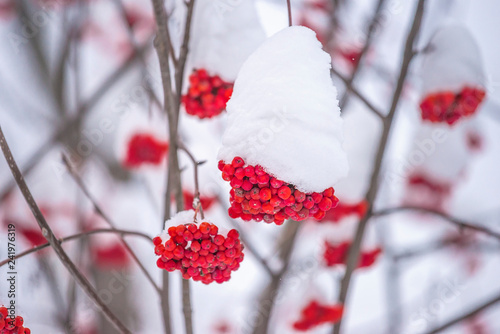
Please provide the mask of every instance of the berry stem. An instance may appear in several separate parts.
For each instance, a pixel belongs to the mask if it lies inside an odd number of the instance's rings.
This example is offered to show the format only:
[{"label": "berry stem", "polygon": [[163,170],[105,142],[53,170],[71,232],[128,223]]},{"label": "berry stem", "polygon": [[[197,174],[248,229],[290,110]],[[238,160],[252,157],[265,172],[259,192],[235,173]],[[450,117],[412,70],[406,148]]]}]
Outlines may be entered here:
[{"label": "berry stem", "polygon": [[204,219],[203,209],[201,205],[199,187],[199,176],[198,167],[207,161],[200,161],[196,160],[194,156],[181,141],[178,144],[179,149],[185,152],[193,163],[194,169],[194,187],[195,185],[194,193],[193,206],[195,209],[195,215],[194,220],[196,221],[198,210],[200,213],[201,219]]}]

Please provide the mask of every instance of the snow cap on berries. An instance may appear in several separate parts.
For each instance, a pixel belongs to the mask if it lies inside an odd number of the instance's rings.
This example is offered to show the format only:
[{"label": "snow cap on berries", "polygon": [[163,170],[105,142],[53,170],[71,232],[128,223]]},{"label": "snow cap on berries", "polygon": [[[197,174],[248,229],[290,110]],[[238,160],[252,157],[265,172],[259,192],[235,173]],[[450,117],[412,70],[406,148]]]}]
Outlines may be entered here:
[{"label": "snow cap on berries", "polygon": [[483,59],[478,45],[474,37],[466,27],[456,24],[449,24],[441,28],[434,34],[429,43],[428,49],[424,55],[422,66],[422,96],[432,93],[449,90],[449,91],[458,92],[465,86],[480,88],[485,88],[486,77],[483,63]]},{"label": "snow cap on berries", "polygon": [[284,181],[294,185],[302,192],[320,192],[333,185],[347,174],[348,166],[346,155],[342,148],[343,134],[336,89],[332,83],[330,75],[330,56],[321,49],[321,44],[312,30],[304,27],[289,27],[272,36],[257,49],[243,65],[236,80],[232,97],[227,105],[228,121],[218,158],[230,163],[235,156],[242,157],[248,165],[262,165],[267,172]]},{"label": "snow cap on berries", "polygon": [[266,38],[258,16],[254,1],[234,1],[224,2],[209,0],[198,0],[195,4],[192,23],[192,32],[190,40],[190,49],[188,63],[188,67],[201,68],[207,69],[210,73],[220,75],[224,81],[234,81],[242,65],[247,58]]}]

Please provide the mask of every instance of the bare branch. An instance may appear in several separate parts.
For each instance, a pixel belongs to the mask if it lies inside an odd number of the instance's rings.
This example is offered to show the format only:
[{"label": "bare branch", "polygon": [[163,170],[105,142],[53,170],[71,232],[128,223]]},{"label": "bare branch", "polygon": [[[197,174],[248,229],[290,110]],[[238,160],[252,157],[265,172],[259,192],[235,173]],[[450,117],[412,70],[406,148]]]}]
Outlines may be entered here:
[{"label": "bare branch", "polygon": [[[414,17],[413,23],[407,38],[405,47],[398,81],[394,92],[390,109],[385,119],[383,132],[380,141],[370,181],[370,185],[365,197],[369,205],[366,215],[361,220],[357,228],[353,242],[349,249],[345,273],[341,283],[338,301],[341,304],[345,304],[352,275],[358,263],[360,254],[361,244],[367,224],[372,214],[373,204],[376,198],[379,187],[379,177],[394,117],[401,95],[410,64],[414,56],[413,49],[416,37],[420,29],[423,15],[425,0],[419,0]],[[334,334],[339,334],[342,320],[334,325],[332,332]]]},{"label": "bare branch", "polygon": [[374,16],[371,21],[368,29],[366,38],[365,43],[356,62],[352,73],[346,85],[346,90],[340,100],[339,106],[343,112],[347,104],[350,90],[355,79],[360,70],[363,59],[369,49],[371,45],[372,39],[380,19],[382,9],[386,0],[379,0],[376,7]]},{"label": "bare branch", "polygon": [[282,232],[281,237],[282,240],[278,240],[279,242],[283,241],[280,251],[280,257],[283,263],[283,267],[278,274],[273,276],[271,281],[261,295],[258,310],[267,310],[258,314],[261,316],[256,322],[253,334],[265,334],[269,333],[270,321],[281,284],[284,276],[288,270],[295,241],[302,223],[294,221],[287,221],[285,228]]},{"label": "bare branch", "polygon": [[131,333],[115,315],[111,311],[100,298],[95,290],[90,283],[74,264],[61,246],[59,241],[55,236],[52,230],[45,219],[34,199],[14,159],[3,133],[0,127],[0,144],[5,158],[10,168],[16,182],[32,212],[42,232],[42,234],[47,240],[55,251],[60,260],[73,277],[80,285],[82,289],[86,292],[89,297],[99,308],[110,322],[122,333]]},{"label": "bare branch", "polygon": [[[191,27],[195,0],[190,0],[187,4],[187,13],[184,30],[183,40],[180,51],[178,63],[176,67],[176,73],[175,75],[176,79],[177,99],[178,103],[178,107],[180,106],[180,99],[182,92],[183,81],[186,63],[189,50],[189,44]],[[180,112],[178,108],[177,114]]]},{"label": "bare branch", "polygon": [[384,115],[370,102],[355,88],[353,87],[353,83],[351,82],[347,79],[340,73],[332,67],[331,72],[336,76],[343,81],[347,88],[367,106],[370,110],[376,114],[379,118],[384,119]]},{"label": "bare branch", "polygon": [[[141,232],[125,230],[117,229],[96,229],[84,232],[57,239],[61,244],[73,240],[78,239],[85,238],[91,235],[105,233],[119,234],[123,236],[129,235],[138,236],[148,240],[148,241],[152,242],[151,237]],[[30,254],[37,252],[51,246],[49,242],[37,246],[15,255],[14,260],[18,259]],[[6,259],[0,262],[0,267],[6,264],[10,259]]]},{"label": "bare branch", "polygon": [[[104,219],[113,230],[116,230],[116,225],[107,214],[105,214],[101,207],[97,203],[96,199],[93,197],[81,178],[71,165],[67,158],[63,153],[62,159],[70,174],[81,190],[92,204],[96,213]],[[133,259],[139,267],[142,272],[143,272],[147,279],[159,294],[161,295],[161,290],[155,282],[149,273],[130,246],[128,242],[121,236],[121,241]]]},{"label": "bare branch", "polygon": [[497,239],[500,240],[500,233],[492,231],[487,228],[480,226],[471,224],[466,222],[462,220],[448,215],[442,212],[435,210],[420,207],[410,206],[402,206],[400,207],[390,208],[381,210],[373,213],[374,217],[380,216],[384,216],[399,212],[410,211],[433,215],[451,223],[455,225],[461,229],[468,229],[480,232]]},{"label": "bare branch", "polygon": [[465,320],[474,316],[488,308],[500,302],[500,295],[497,296],[490,300],[478,306],[472,310],[451,320],[444,324],[424,334],[433,334],[440,333],[446,329]]}]

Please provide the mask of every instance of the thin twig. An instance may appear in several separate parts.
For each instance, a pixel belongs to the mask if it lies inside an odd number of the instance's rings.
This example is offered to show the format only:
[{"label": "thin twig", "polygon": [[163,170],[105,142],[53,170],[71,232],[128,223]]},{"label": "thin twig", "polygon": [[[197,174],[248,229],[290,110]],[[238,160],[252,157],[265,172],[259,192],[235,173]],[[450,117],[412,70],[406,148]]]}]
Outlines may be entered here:
[{"label": "thin twig", "polygon": [[353,83],[351,82],[340,73],[332,67],[331,72],[341,80],[351,92],[367,106],[370,110],[376,114],[379,118],[384,119],[384,115],[365,97],[355,88],[353,87]]},{"label": "thin twig", "polygon": [[178,62],[175,75],[177,98],[177,109],[176,111],[178,120],[179,115],[181,95],[182,93],[183,83],[185,68],[186,63],[189,50],[189,43],[191,35],[191,29],[195,0],[190,0],[187,4],[187,12],[184,30],[183,41],[181,46],[180,51]]},{"label": "thin twig", "polygon": [[[72,235],[57,239],[61,244],[73,240],[78,239],[85,238],[91,235],[105,233],[119,234],[124,236],[127,235],[131,235],[141,237],[148,240],[148,241],[152,242],[151,237],[141,232],[125,230],[117,229],[106,229],[96,229]],[[50,243],[47,242],[17,254],[13,259],[15,260],[44,249],[50,247]],[[0,267],[8,263],[12,259],[6,259],[0,262]]]},{"label": "thin twig", "polygon": [[468,229],[480,232],[497,239],[500,240],[500,233],[491,230],[485,227],[480,226],[471,224],[466,222],[462,220],[448,215],[442,212],[435,210],[420,207],[412,206],[402,206],[400,207],[390,208],[381,210],[373,213],[373,216],[385,216],[394,213],[399,212],[410,211],[433,215],[451,223],[455,225],[461,229]]},{"label": "thin twig", "polygon": [[440,326],[424,334],[434,334],[439,333],[450,327],[459,323],[465,320],[474,316],[488,308],[500,302],[500,295],[498,295],[483,304],[476,307],[472,310],[451,320]]},{"label": "thin twig", "polygon": [[[147,60],[144,54],[140,52],[139,46],[134,34],[134,30],[132,26],[128,23],[127,18],[127,11],[123,3],[123,0],[113,0],[113,2],[122,16],[122,20],[125,27],[127,31],[130,43],[135,53],[139,55],[139,59],[143,67],[147,69]],[[162,108],[160,101],[154,91],[150,86],[149,81],[145,81],[148,89],[148,93],[154,104],[156,104],[161,110]],[[173,53],[173,49],[174,48],[170,47],[171,53],[171,57],[176,65],[175,55]]]},{"label": "thin twig", "polygon": [[291,5],[291,1],[289,0],[287,0],[288,17],[288,23],[290,28],[292,25],[292,18]]},{"label": "thin twig", "polygon": [[280,250],[280,257],[283,263],[283,266],[279,273],[273,277],[271,281],[261,295],[258,310],[261,310],[260,317],[256,322],[255,327],[252,333],[255,334],[265,334],[270,333],[270,321],[281,284],[284,276],[288,270],[292,253],[298,233],[302,223],[294,221],[288,221],[285,228],[282,232],[279,242],[284,241]]},{"label": "thin twig", "polygon": [[90,283],[74,264],[61,246],[59,241],[46,221],[34,199],[16,163],[0,126],[0,144],[5,158],[15,179],[41,230],[43,235],[47,240],[55,251],[60,260],[70,273],[75,280],[79,283],[81,287],[95,304],[103,313],[110,322],[122,333],[131,333],[115,315],[111,311],[101,299]]},{"label": "thin twig", "polygon": [[379,0],[373,17],[368,28],[366,39],[363,47],[355,64],[351,75],[348,81],[349,85],[346,85],[346,89],[342,97],[341,97],[339,105],[343,112],[347,104],[350,90],[355,79],[361,68],[361,64],[370,47],[375,31],[380,19],[382,9],[386,0]]},{"label": "thin twig", "polygon": [[[103,81],[92,94],[78,109],[74,118],[69,119],[60,126],[58,131],[44,144],[37,150],[22,169],[22,175],[28,175],[38,163],[52,148],[53,144],[59,141],[63,141],[67,137],[75,132],[75,128],[81,123],[88,114],[88,113],[114,85],[120,79],[125,75],[135,62],[140,54],[147,52],[151,45],[151,38],[147,42],[139,47],[139,52],[134,53],[118,68]],[[0,200],[4,199],[16,185],[16,182],[11,182],[0,192]]]},{"label": "thin twig", "polygon": [[[398,81],[394,92],[390,109],[385,119],[383,132],[380,141],[370,181],[370,185],[365,197],[366,200],[369,205],[367,212],[358,225],[352,245],[349,250],[348,255],[345,273],[341,283],[338,301],[341,304],[345,304],[352,275],[357,265],[359,260],[361,244],[367,224],[371,217],[373,210],[373,204],[375,201],[379,187],[379,175],[382,168],[382,164],[395,114],[401,95],[410,64],[414,56],[413,49],[417,35],[420,29],[423,15],[425,0],[419,0],[414,17],[413,23],[407,38],[405,47]],[[333,326],[332,334],[339,334],[342,321],[341,320]]]},{"label": "thin twig", "polygon": [[[75,182],[91,203],[93,206],[96,213],[103,218],[112,229],[116,230],[116,225],[106,213],[102,209],[97,203],[96,199],[92,195],[86,186],[81,178],[71,165],[67,157],[63,153],[62,158],[63,162],[70,173],[70,174]],[[121,237],[121,241],[124,246],[130,255],[151,284],[160,295],[162,291],[155,282],[149,273],[135,253],[132,249],[129,243]]]}]

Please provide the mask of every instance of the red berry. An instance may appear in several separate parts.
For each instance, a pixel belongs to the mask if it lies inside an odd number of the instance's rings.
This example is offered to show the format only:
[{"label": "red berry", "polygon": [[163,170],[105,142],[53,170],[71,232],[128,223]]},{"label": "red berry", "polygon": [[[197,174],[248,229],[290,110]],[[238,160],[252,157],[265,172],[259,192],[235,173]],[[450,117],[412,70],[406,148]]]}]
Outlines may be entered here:
[{"label": "red berry", "polygon": [[235,157],[232,162],[232,166],[235,168],[239,167],[243,167],[244,165],[244,160],[240,157]]},{"label": "red berry", "polygon": [[212,244],[210,240],[203,240],[201,243],[201,248],[204,249],[209,250]]},{"label": "red berry", "polygon": [[254,167],[252,166],[248,166],[244,168],[245,176],[250,177],[255,175]]},{"label": "red berry", "polygon": [[289,198],[291,195],[291,189],[287,186],[281,186],[278,191],[278,195],[281,199],[285,200]]},{"label": "red berry", "polygon": [[253,187],[253,184],[248,180],[244,180],[241,186],[242,189],[246,191],[250,191]]},{"label": "red berry", "polygon": [[234,175],[235,168],[231,165],[228,164],[223,167],[223,173],[225,173],[230,176]]},{"label": "red berry", "polygon": [[272,179],[271,177],[270,183],[273,188],[278,188],[283,187],[281,186],[285,183],[284,182],[277,179],[273,177]]},{"label": "red berry", "polygon": [[311,194],[311,196],[313,199],[315,203],[319,203],[322,200],[323,196],[322,194],[316,193],[315,192]]},{"label": "red berry", "polygon": [[156,237],[154,238],[153,239],[153,244],[156,246],[162,243],[162,241],[160,237]]},{"label": "red berry", "polygon": [[227,236],[236,240],[240,239],[239,238],[239,232],[235,229],[233,229],[228,232]]},{"label": "red berry", "polygon": [[210,231],[210,224],[206,222],[202,222],[199,226],[199,231],[204,234],[208,234]]},{"label": "red berry", "polygon": [[269,201],[271,199],[272,195],[270,188],[261,188],[259,192],[260,200],[264,202],[267,201]]},{"label": "red berry", "polygon": [[245,173],[243,168],[239,167],[240,168],[236,168],[234,175],[237,178],[241,180],[245,177]]},{"label": "red berry", "polygon": [[174,226],[168,228],[168,233],[171,237],[175,237],[177,234],[176,227]]},{"label": "red berry", "polygon": [[255,165],[254,171],[255,169],[255,174],[258,176],[265,175],[266,173],[263,168],[262,166],[258,165],[256,167]]},{"label": "red berry", "polygon": [[332,208],[332,202],[329,198],[325,197],[318,203],[318,207],[322,210],[326,212]]},{"label": "red berry", "polygon": [[221,159],[218,163],[218,169],[221,171],[223,171],[223,169],[225,165],[224,161],[222,160]]}]

